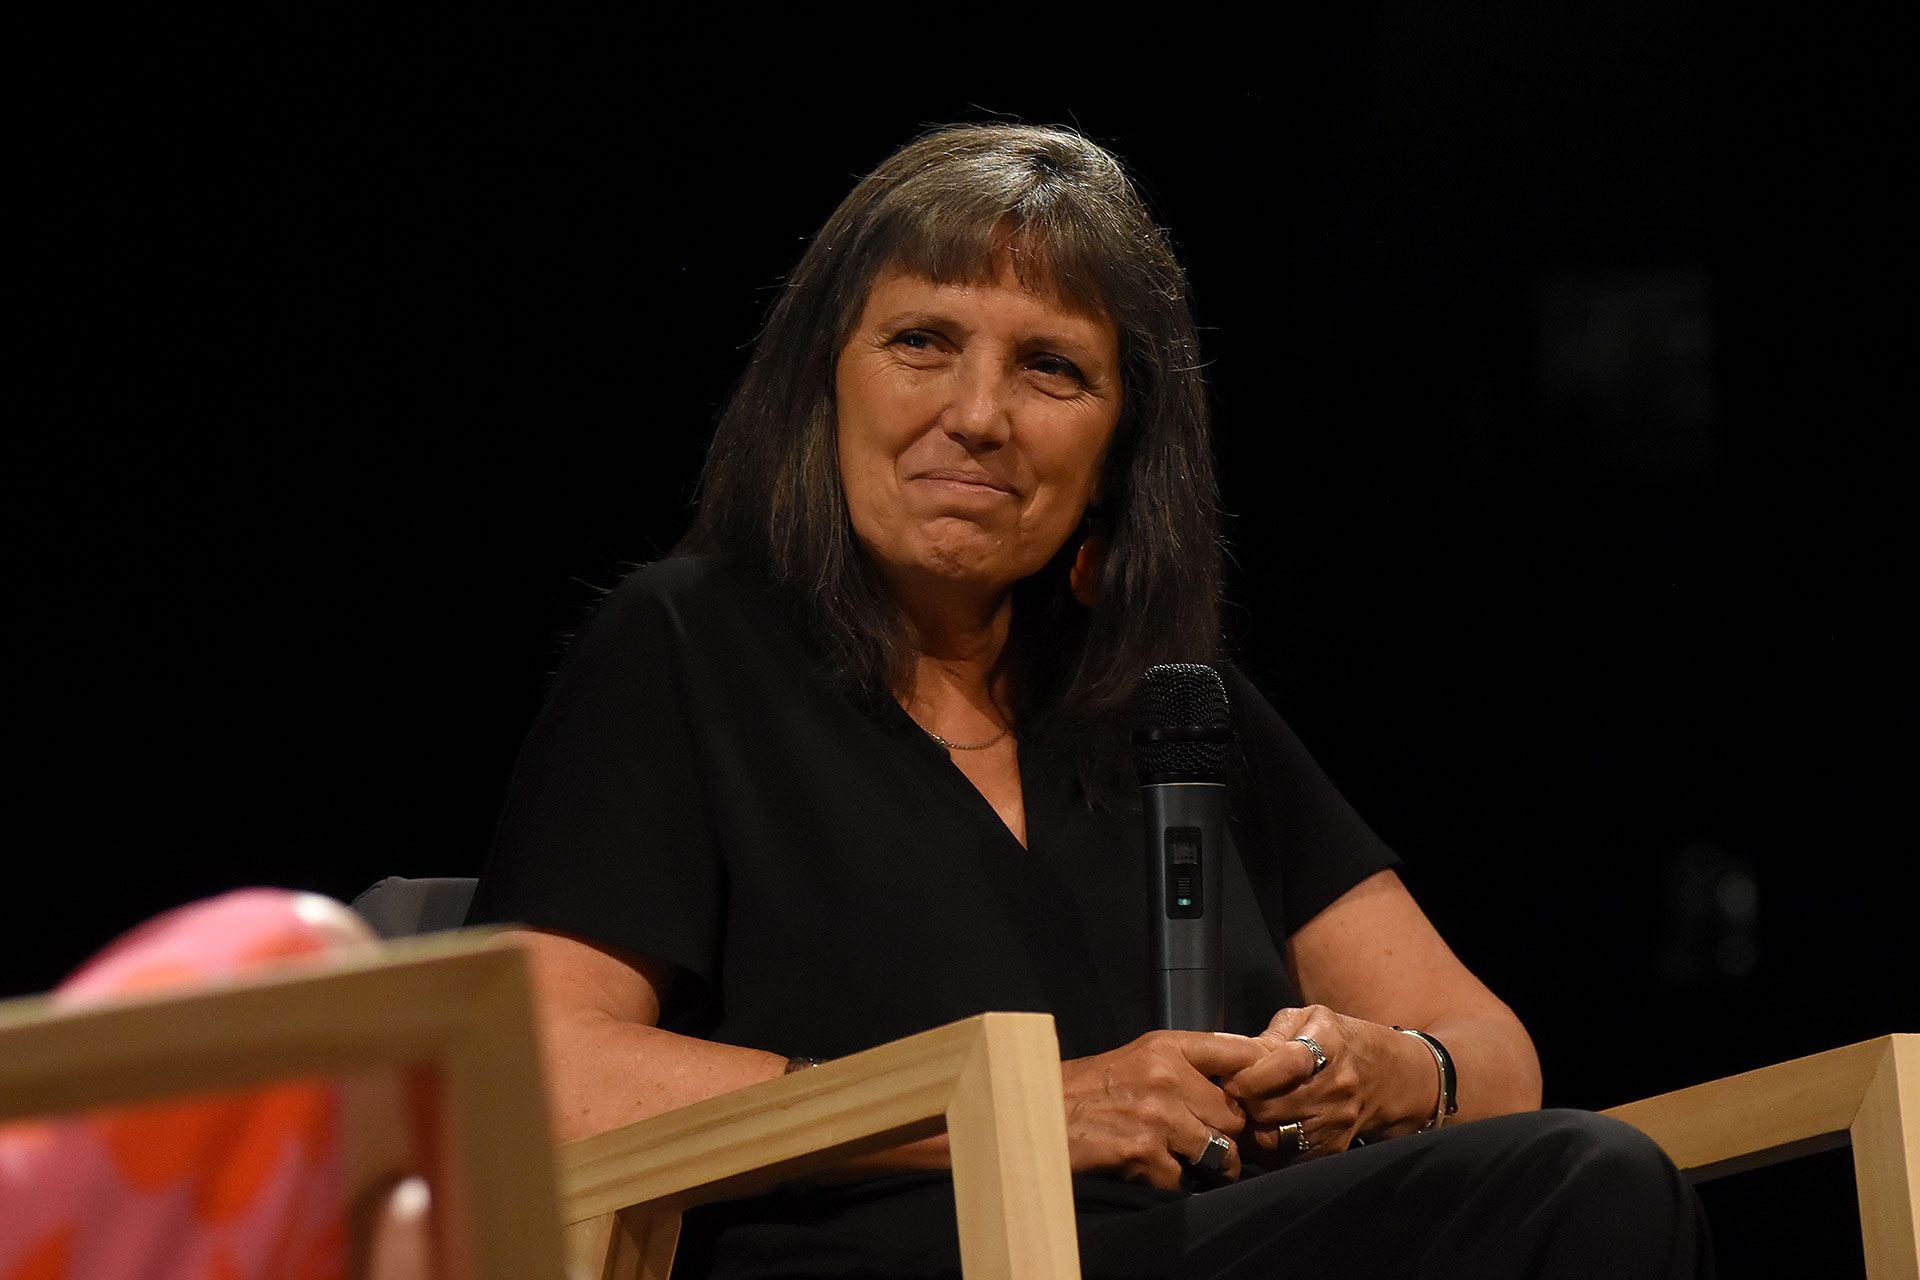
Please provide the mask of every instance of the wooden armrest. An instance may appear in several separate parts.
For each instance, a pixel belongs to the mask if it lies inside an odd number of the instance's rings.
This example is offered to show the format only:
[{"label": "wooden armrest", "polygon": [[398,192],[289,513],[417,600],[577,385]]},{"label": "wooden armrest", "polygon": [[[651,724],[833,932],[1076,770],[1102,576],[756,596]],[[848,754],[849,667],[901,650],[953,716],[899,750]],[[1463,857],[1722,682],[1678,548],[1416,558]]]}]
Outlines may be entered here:
[{"label": "wooden armrest", "polygon": [[1851,1143],[1869,1275],[1913,1279],[1920,1271],[1920,1086],[1920,1035],[1898,1034],[1865,1041],[1616,1107],[1602,1113],[1626,1122],[1650,1135],[1695,1182]]},{"label": "wooden armrest", "polygon": [[1698,1182],[1845,1144],[1874,1079],[1883,1071],[1898,1074],[1899,1065],[1920,1055],[1920,1036],[1896,1035],[1869,1040],[1611,1108],[1602,1113],[1626,1121],[1655,1139],[1679,1168],[1690,1171]]},{"label": "wooden armrest", "polygon": [[551,1169],[552,1149],[541,1085],[524,953],[516,945],[470,930],[286,964],[235,980],[60,1008],[46,996],[0,1002],[0,1121],[233,1089],[270,1081],[424,1065],[437,1069],[445,1109],[440,1149],[429,1160],[437,1172],[434,1210],[448,1221],[446,1275],[494,1280],[561,1280],[563,1256]]},{"label": "wooden armrest", "polygon": [[[1078,1263],[1057,1040],[1050,1014],[988,1013],[564,1145],[558,1154],[562,1220],[570,1226],[592,1226],[635,1206],[671,1216],[692,1203],[759,1191],[850,1157],[945,1130],[949,1131],[963,1262],[968,1276],[1078,1276]],[[635,1243],[643,1251],[665,1249],[644,1270],[664,1274],[673,1246],[671,1231],[664,1245]],[[590,1259],[606,1238],[610,1225],[588,1233],[582,1255]]]}]

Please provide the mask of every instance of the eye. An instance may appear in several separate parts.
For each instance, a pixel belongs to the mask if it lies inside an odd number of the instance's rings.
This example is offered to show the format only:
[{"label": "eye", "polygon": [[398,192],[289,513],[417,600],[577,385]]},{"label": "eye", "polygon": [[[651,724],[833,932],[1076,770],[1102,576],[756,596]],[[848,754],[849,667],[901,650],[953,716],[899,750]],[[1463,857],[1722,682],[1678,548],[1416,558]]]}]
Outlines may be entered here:
[{"label": "eye", "polygon": [[1049,355],[1036,357],[1034,364],[1041,372],[1066,377],[1078,383],[1085,384],[1085,378],[1079,368],[1070,361],[1062,357]]},{"label": "eye", "polygon": [[903,344],[914,350],[928,350],[932,349],[936,340],[934,335],[925,331],[917,330],[909,330],[896,335],[892,340],[892,344]]}]

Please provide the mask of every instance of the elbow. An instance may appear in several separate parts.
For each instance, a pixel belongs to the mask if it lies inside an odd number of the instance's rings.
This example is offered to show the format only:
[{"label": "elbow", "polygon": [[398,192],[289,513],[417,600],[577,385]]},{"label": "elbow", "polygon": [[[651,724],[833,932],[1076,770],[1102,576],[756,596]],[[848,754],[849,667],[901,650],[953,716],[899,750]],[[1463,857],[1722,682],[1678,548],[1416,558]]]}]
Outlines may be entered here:
[{"label": "elbow", "polygon": [[551,1138],[556,1143],[566,1143],[603,1131],[613,1123],[600,1113],[608,1090],[599,1087],[593,1065],[597,1056],[591,1016],[564,1017],[551,1014],[539,1020],[540,1059]]},{"label": "elbow", "polygon": [[1537,1056],[1530,1059],[1530,1072],[1523,1085],[1519,1110],[1528,1111],[1539,1110],[1543,1104],[1543,1079]]},{"label": "elbow", "polygon": [[[1540,1110],[1543,1099],[1543,1083],[1540,1057],[1528,1031],[1510,1009],[1488,1010],[1480,1026],[1480,1039],[1471,1052],[1477,1051],[1459,1081],[1463,1112],[1477,1118]],[[1470,1088],[1474,1094],[1469,1107],[1464,1096]]]},{"label": "elbow", "polygon": [[569,1079],[562,1060],[556,1057],[545,1057],[543,1061],[544,1093],[552,1142],[562,1144],[591,1135],[595,1130],[587,1090]]},{"label": "elbow", "polygon": [[1541,1063],[1536,1046],[1522,1023],[1514,1016],[1513,1023],[1515,1046],[1514,1059],[1516,1063],[1514,1104],[1511,1109],[1515,1111],[1537,1111],[1543,1104],[1543,1079]]}]

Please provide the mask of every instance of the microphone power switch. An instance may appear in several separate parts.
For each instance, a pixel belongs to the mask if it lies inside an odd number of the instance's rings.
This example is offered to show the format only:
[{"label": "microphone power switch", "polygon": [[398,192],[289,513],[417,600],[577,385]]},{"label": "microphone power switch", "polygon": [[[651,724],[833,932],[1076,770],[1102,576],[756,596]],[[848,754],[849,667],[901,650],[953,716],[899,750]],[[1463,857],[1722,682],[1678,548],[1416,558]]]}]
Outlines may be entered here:
[{"label": "microphone power switch", "polygon": [[1164,837],[1166,890],[1164,898],[1166,915],[1168,919],[1192,919],[1205,917],[1202,830],[1197,827],[1175,827],[1166,829]]}]

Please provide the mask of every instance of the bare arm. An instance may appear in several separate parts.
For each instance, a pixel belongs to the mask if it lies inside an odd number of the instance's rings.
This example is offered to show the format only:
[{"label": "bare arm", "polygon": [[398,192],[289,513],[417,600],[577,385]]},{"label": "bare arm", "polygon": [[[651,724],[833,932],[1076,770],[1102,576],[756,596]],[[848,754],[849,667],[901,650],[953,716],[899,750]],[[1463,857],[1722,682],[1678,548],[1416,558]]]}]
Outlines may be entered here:
[{"label": "bare arm", "polygon": [[675,969],[670,964],[557,933],[520,928],[511,935],[528,953],[550,1114],[556,1139],[568,1142],[781,1075],[786,1059],[771,1053],[696,1039],[660,1029],[656,1024]]},{"label": "bare arm", "polygon": [[[670,964],[562,934],[518,929],[513,936],[528,950],[554,1134],[564,1143],[782,1075],[787,1060],[779,1054],[700,1040],[658,1028],[661,1005],[675,972]],[[1110,1052],[1062,1063],[1071,1163],[1076,1170],[1107,1170],[1157,1185],[1177,1186],[1182,1172],[1173,1155],[1197,1156],[1210,1128],[1237,1132],[1245,1117],[1207,1077],[1239,1069],[1267,1056],[1266,1046],[1246,1037],[1166,1032],[1150,1034]],[[943,1134],[846,1162],[829,1176],[846,1179],[951,1166],[947,1137]]]},{"label": "bare arm", "polygon": [[[1532,1041],[1517,1017],[1454,956],[1394,872],[1387,870],[1369,877],[1319,913],[1287,941],[1287,963],[1307,1007],[1280,1010],[1261,1039],[1274,1049],[1270,1057],[1226,1082],[1228,1094],[1241,1102],[1253,1120],[1252,1139],[1265,1150],[1277,1149],[1277,1125],[1302,1120],[1320,1155],[1344,1150],[1354,1136],[1389,1137],[1415,1132],[1433,1119],[1440,1094],[1438,1067],[1424,1043],[1393,1031],[1395,1025],[1427,1031],[1446,1046],[1458,1075],[1455,1123],[1539,1107],[1541,1098],[1540,1066]],[[1292,1038],[1304,1035],[1319,1041],[1330,1063],[1317,1075],[1312,1051]]]},{"label": "bare arm", "polygon": [[[1366,879],[1313,918],[1289,939],[1286,959],[1304,999],[1384,1027],[1401,1026],[1428,1031],[1445,1045],[1456,1066],[1459,1110],[1455,1122],[1539,1108],[1542,1095],[1541,1066],[1532,1040],[1516,1015],[1456,958],[1394,871],[1385,870]],[[1388,1032],[1409,1068],[1407,1075],[1424,1086],[1410,1093],[1416,1129],[1432,1116],[1438,1077],[1430,1052],[1414,1038]]]}]

